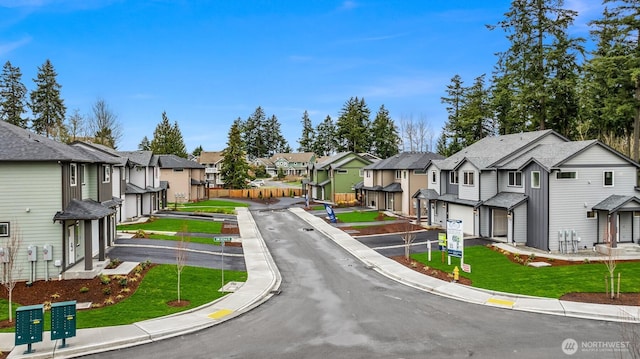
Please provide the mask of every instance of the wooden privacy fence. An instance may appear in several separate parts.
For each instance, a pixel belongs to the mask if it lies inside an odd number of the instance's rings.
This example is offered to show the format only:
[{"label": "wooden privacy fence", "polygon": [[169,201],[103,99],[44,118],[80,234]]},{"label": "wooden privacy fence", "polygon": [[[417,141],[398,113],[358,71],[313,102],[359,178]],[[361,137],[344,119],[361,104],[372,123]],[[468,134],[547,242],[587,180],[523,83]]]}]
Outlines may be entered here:
[{"label": "wooden privacy fence", "polygon": [[349,204],[357,202],[357,201],[355,193],[336,193],[334,196],[334,202],[337,204]]},{"label": "wooden privacy fence", "polygon": [[230,198],[263,199],[282,197],[297,197],[302,196],[302,189],[298,188],[257,188],[233,190],[229,189],[209,189],[209,198],[221,198],[225,197]]}]

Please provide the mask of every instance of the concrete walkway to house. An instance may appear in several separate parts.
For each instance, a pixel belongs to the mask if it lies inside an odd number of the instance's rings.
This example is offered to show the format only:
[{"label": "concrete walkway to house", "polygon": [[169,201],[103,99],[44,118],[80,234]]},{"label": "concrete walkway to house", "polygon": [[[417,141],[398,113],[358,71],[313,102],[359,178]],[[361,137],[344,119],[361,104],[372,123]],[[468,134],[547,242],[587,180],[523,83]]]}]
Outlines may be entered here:
[{"label": "concrete walkway to house", "polygon": [[[242,239],[248,275],[248,281],[236,291],[218,300],[193,310],[123,326],[86,329],[79,329],[76,336],[68,339],[66,348],[57,348],[58,343],[50,340],[50,333],[44,333],[42,342],[33,344],[34,353],[23,354],[27,346],[23,345],[14,348],[14,333],[0,333],[0,350],[11,351],[9,358],[52,358],[55,351],[55,358],[67,358],[152,342],[193,332],[218,324],[248,311],[266,301],[278,290],[281,280],[280,274],[248,210],[242,207],[238,212],[238,222]],[[484,290],[444,281],[416,272],[366,246],[346,233],[313,214],[297,207],[290,210],[362,262],[366,266],[396,281],[430,293],[470,303],[545,314],[601,320],[640,323],[640,307],[596,304],[573,302]]]}]

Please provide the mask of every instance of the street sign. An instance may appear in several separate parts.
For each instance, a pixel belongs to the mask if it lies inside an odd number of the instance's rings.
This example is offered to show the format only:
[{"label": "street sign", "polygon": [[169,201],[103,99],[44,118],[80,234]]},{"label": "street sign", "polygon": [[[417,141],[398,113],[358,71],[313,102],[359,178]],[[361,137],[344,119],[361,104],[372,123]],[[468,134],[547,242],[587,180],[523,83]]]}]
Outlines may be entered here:
[{"label": "street sign", "polygon": [[220,242],[229,242],[233,240],[233,237],[218,237],[213,239],[216,240]]}]

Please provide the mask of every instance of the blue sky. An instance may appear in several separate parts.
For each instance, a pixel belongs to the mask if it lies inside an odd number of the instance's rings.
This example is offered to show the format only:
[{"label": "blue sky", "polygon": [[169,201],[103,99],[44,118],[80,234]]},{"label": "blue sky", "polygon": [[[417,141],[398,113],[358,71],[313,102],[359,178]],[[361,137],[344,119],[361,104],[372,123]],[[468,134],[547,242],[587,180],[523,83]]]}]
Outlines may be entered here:
[{"label": "blue sky", "polygon": [[[501,30],[488,31],[485,27],[502,19],[510,4],[509,0],[419,0],[411,1],[367,0],[340,1],[300,0],[263,1],[109,0],[0,0],[0,63],[10,62],[21,69],[24,83],[30,92],[39,67],[49,58],[57,72],[68,116],[76,109],[87,116],[98,98],[104,99],[118,118],[124,133],[117,149],[134,150],[145,135],[151,138],[163,111],[179,125],[189,152],[200,144],[207,151],[222,150],[226,145],[229,127],[237,117],[245,119],[260,105],[268,116],[276,115],[282,126],[282,132],[293,149],[297,149],[303,111],[307,110],[315,126],[329,114],[335,121],[343,105],[351,97],[363,97],[374,115],[383,103],[398,125],[402,118],[427,121],[437,136],[446,118],[445,106],[439,102],[451,78],[458,73],[469,86],[474,78],[485,73],[489,76],[496,61],[495,53],[506,49],[508,45]],[[579,36],[588,37],[587,21],[600,16],[599,0],[571,0],[564,6],[579,11],[580,16],[572,31]]]}]

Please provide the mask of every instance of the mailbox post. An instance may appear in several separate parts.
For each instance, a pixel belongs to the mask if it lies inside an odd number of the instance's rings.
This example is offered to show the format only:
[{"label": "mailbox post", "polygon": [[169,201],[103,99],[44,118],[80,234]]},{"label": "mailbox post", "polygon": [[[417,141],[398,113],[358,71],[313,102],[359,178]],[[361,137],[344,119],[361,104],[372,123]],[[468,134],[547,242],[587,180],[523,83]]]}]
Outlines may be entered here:
[{"label": "mailbox post", "polygon": [[16,309],[15,340],[15,345],[27,344],[28,347],[24,354],[29,354],[33,352],[32,347],[32,343],[38,342],[42,342],[44,307],[41,303],[40,305],[23,306]]},{"label": "mailbox post", "polygon": [[65,302],[51,303],[51,340],[62,339],[62,343],[59,348],[66,348],[66,338],[73,337],[76,335],[76,301],[67,301]]}]

